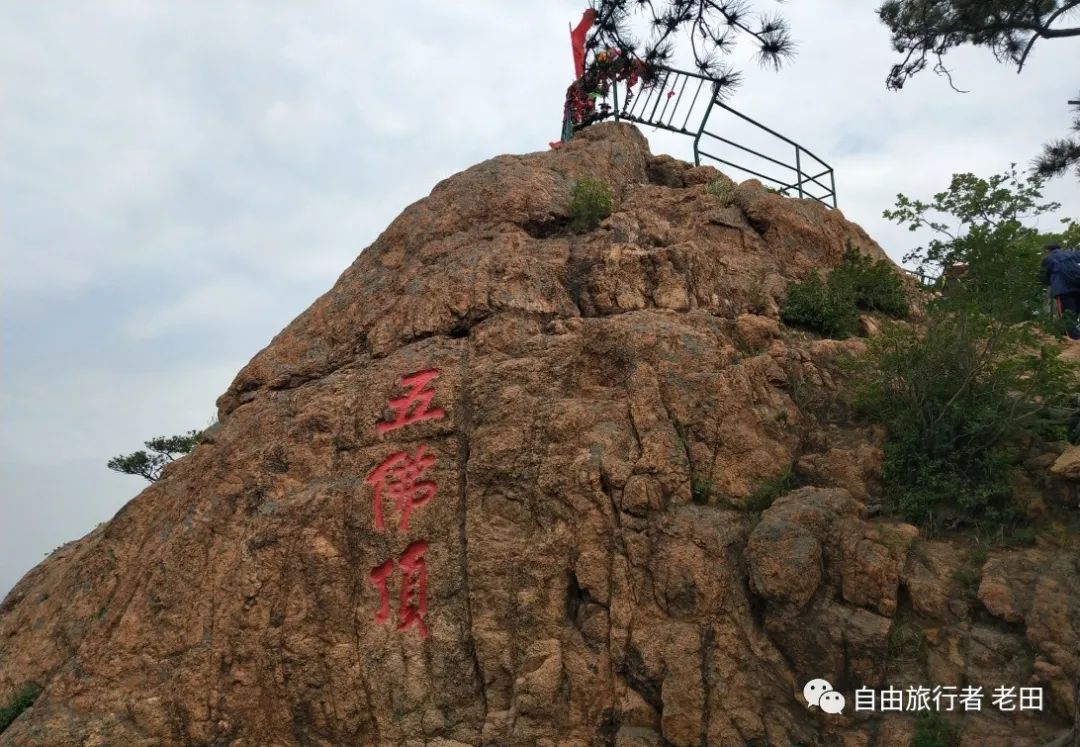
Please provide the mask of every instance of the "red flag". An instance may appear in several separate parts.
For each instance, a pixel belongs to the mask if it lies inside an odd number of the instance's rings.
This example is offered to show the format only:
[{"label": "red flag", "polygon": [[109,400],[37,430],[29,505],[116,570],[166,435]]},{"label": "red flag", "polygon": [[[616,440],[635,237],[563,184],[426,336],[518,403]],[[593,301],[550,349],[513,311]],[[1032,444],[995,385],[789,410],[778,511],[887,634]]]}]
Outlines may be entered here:
[{"label": "red flag", "polygon": [[577,27],[571,29],[570,33],[575,69],[576,78],[581,78],[584,73],[585,47],[586,37],[596,18],[597,14],[595,10],[590,8],[584,11],[582,18]]}]

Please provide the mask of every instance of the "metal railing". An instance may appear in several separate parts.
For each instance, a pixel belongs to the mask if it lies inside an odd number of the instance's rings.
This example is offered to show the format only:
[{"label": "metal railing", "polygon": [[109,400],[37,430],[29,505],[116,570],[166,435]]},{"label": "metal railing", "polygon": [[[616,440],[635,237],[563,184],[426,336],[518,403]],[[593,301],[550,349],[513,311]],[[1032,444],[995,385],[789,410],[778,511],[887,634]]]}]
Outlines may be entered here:
[{"label": "metal railing", "polygon": [[[602,103],[600,119],[608,116],[693,137],[695,164],[700,165],[704,158],[761,179],[785,195],[814,199],[833,208],[837,206],[835,176],[831,166],[798,143],[720,101],[717,80],[701,74],[661,67],[656,82],[647,88],[638,82],[636,93],[623,82],[613,83],[610,89],[611,104]],[[718,133],[725,118],[751,126],[758,137],[764,134],[772,152],[765,153]],[[735,162],[734,158],[752,158],[751,163]]]},{"label": "metal railing", "polygon": [[900,267],[904,272],[915,278],[919,285],[924,288],[935,288],[942,284],[944,280],[944,275],[940,275],[936,276],[927,274],[914,269]]}]

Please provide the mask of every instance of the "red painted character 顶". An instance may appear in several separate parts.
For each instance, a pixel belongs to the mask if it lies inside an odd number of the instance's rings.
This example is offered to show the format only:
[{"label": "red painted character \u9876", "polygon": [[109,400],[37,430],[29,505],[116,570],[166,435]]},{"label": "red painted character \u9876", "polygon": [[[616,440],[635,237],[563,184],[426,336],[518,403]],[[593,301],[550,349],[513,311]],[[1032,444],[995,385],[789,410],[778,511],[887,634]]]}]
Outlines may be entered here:
[{"label": "red painted character \u9876", "polygon": [[409,392],[401,397],[389,400],[388,406],[395,412],[394,420],[377,423],[376,427],[380,435],[417,422],[442,418],[445,414],[443,409],[430,407],[435,391],[428,386],[441,373],[436,369],[429,369],[402,377],[398,382],[398,387],[409,388]]},{"label": "red painted character \u9876", "polygon": [[[397,614],[397,630],[402,631],[415,627],[420,638],[426,638],[428,631],[425,621],[427,609],[427,575],[425,558],[428,548],[427,541],[420,540],[412,543],[405,550],[397,564],[402,572],[401,588]],[[375,620],[379,625],[388,622],[390,614],[389,578],[392,574],[394,567],[393,560],[388,560],[371,571],[370,580],[379,592],[380,604],[375,614]]]}]

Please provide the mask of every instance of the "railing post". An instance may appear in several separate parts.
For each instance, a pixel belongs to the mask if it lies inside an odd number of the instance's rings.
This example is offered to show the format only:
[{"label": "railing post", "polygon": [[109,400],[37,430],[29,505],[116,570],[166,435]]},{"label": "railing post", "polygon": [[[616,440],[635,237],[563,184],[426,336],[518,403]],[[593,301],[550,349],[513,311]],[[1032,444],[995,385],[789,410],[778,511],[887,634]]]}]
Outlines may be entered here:
[{"label": "railing post", "polygon": [[656,124],[652,121],[660,102],[661,98],[664,98],[663,93],[666,88],[668,79],[669,79],[671,71],[670,69],[665,69],[665,71],[662,84],[659,86],[658,91],[659,95],[647,120],[648,124]]},{"label": "railing post", "polygon": [[612,86],[612,92],[614,111],[614,118],[617,123],[620,119],[620,112],[617,93],[618,85],[618,81],[613,81]]},{"label": "railing post", "polygon": [[797,145],[795,146],[796,168],[796,173],[798,188],[798,194],[800,199],[804,198],[803,183],[803,173],[801,169],[801,148]]},{"label": "railing post", "polygon": [[707,122],[712,109],[715,103],[718,92],[717,86],[714,82],[712,86],[713,89],[708,106],[701,120],[698,131],[694,139],[694,150],[695,166],[700,166],[699,142]]},{"label": "railing post", "polygon": [[837,200],[835,180],[835,174],[834,170],[830,166],[830,179],[832,195],[832,200],[834,209],[838,208],[837,207]]}]

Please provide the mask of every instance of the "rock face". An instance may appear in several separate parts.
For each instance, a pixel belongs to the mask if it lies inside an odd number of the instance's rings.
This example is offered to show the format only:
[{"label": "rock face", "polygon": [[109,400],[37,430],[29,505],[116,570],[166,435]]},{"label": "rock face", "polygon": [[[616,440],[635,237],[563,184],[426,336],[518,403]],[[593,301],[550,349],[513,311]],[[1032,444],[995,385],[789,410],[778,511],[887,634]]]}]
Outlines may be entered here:
[{"label": "rock face", "polygon": [[[0,736],[2,747],[473,745],[586,746],[907,745],[916,726],[912,713],[828,715],[802,702],[803,683],[823,676],[850,699],[856,687],[919,684],[1044,686],[1047,702],[1042,713],[985,711],[960,719],[964,745],[1036,745],[1070,724],[1080,592],[1076,555],[1040,547],[973,560],[963,546],[920,540],[913,526],[869,519],[866,504],[879,490],[880,432],[836,418],[837,358],[862,343],[816,340],[778,325],[777,312],[787,282],[837,264],[848,244],[882,258],[878,245],[836,211],[769,193],[752,181],[722,200],[704,189],[719,173],[651,155],[636,129],[597,125],[556,152],[494,158],[447,180],[402,214],[324,295],[249,363],[219,401],[220,422],[197,448],[102,527],[58,551],[24,578],[0,606],[0,705],[27,682],[43,684],[44,694]],[[603,179],[615,189],[616,211],[593,232],[574,236],[565,230],[571,185],[579,175]]]}]

